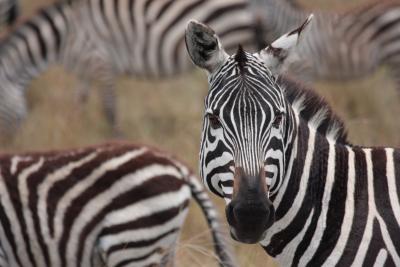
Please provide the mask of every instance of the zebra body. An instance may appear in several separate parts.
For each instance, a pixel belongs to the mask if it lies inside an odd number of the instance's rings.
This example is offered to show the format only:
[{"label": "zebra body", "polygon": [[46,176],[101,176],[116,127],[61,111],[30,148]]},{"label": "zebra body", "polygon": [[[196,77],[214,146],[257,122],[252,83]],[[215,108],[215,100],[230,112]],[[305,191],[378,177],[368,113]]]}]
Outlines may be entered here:
[{"label": "zebra body", "polygon": [[79,77],[84,85],[94,81],[98,82],[107,118],[112,126],[116,125],[114,86],[114,78],[118,75],[126,74],[138,77],[154,78],[170,76],[192,68],[189,60],[184,52],[184,29],[187,21],[193,17],[209,22],[222,33],[225,41],[231,48],[238,43],[252,44],[253,36],[253,26],[251,14],[247,10],[247,0],[233,0],[211,1],[201,0],[185,1],[143,0],[133,1],[125,0],[117,1],[88,0],[84,1],[73,1],[54,4],[44,9],[8,36],[2,43],[0,65],[2,69],[0,75],[0,93],[3,97],[0,103],[0,115],[5,129],[9,128],[13,133],[27,113],[24,92],[30,81],[46,70],[51,63],[60,62]]},{"label": "zebra body", "polygon": [[210,28],[203,24],[193,21],[188,24],[186,38],[189,54],[195,64],[207,70],[210,90],[205,100],[205,113],[200,154],[200,170],[205,184],[211,191],[226,200],[226,216],[234,239],[246,243],[260,243],[267,253],[275,258],[284,266],[400,266],[400,150],[392,148],[359,147],[348,143],[342,123],[325,101],[311,90],[284,76],[277,79],[285,59],[289,58],[305,25],[281,37],[259,53],[251,54],[239,49],[235,55],[228,57],[217,37]]},{"label": "zebra body", "polygon": [[193,196],[202,209],[210,226],[218,256],[224,266],[235,266],[228,255],[218,227],[217,215],[212,203],[198,181],[185,166],[167,154],[145,146],[139,146],[120,143],[112,143],[84,149],[0,156],[0,194],[1,198],[0,213],[0,266],[165,266],[173,261],[174,249],[187,213],[189,201]]},{"label": "zebra body", "polygon": [[[307,80],[319,79],[332,80],[349,80],[364,77],[376,71],[379,67],[384,65],[389,67],[396,82],[399,83],[399,45],[398,41],[400,33],[399,29],[400,1],[378,1],[341,13],[319,11],[315,13],[315,18],[302,42],[287,60],[286,67],[289,73]],[[308,11],[303,9],[300,5],[286,1],[270,0],[254,0],[252,7],[256,16],[262,22],[266,37],[269,42],[294,28],[307,17]]]}]

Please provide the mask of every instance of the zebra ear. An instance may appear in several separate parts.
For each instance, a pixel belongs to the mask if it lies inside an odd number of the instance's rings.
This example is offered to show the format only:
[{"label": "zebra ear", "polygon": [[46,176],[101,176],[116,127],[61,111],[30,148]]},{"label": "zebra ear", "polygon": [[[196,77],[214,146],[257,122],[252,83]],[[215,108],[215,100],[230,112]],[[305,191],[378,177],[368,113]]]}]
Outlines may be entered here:
[{"label": "zebra ear", "polygon": [[185,39],[187,50],[193,63],[199,67],[207,70],[211,74],[228,59],[228,54],[224,50],[217,35],[215,33],[210,27],[194,20],[191,20],[187,26],[185,35]]},{"label": "zebra ear", "polygon": [[289,56],[291,51],[298,43],[301,35],[307,27],[313,18],[313,14],[311,14],[300,27],[282,36],[269,45],[264,49],[259,52],[260,56],[264,61],[265,63],[270,69],[274,74],[279,74],[282,65],[286,58]]}]

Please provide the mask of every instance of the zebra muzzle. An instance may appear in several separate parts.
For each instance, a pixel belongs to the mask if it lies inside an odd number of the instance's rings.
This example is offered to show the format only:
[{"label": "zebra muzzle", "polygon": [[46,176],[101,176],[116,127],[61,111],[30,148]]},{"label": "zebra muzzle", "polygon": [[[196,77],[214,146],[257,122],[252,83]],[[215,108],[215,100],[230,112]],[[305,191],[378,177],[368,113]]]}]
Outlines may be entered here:
[{"label": "zebra muzzle", "polygon": [[247,243],[256,243],[262,240],[267,230],[272,224],[274,221],[275,215],[275,211],[271,201],[268,199],[268,189],[266,185],[264,171],[261,169],[259,175],[255,176],[250,176],[246,175],[242,168],[235,168],[234,190],[232,200],[226,208],[226,214],[227,220],[231,228],[231,234],[234,239],[240,242]]}]

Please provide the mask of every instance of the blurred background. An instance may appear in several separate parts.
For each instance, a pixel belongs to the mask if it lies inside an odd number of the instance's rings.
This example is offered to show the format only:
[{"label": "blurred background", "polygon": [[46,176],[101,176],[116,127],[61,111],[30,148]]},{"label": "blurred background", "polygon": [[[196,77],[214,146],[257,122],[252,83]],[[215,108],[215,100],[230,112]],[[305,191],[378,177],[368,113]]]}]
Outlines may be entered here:
[{"label": "blurred background", "polygon": [[[133,142],[153,144],[172,152],[185,160],[196,172],[198,168],[198,156],[203,108],[203,100],[207,90],[206,75],[199,70],[192,73],[166,80],[148,81],[129,78],[119,79],[117,84],[118,108],[118,118],[125,138]],[[54,66],[38,79],[33,82],[28,90],[30,114],[13,141],[2,145],[2,152],[10,152],[32,150],[44,150],[76,147],[99,143],[109,140],[111,131],[103,116],[96,88],[92,88],[88,103],[84,107],[77,102],[78,82],[60,67]],[[398,146],[400,142],[400,122],[396,118],[400,114],[399,97],[385,69],[380,69],[377,73],[366,79],[343,83],[331,83],[319,82],[313,87],[327,99],[334,109],[344,119],[351,143],[363,145],[385,145]],[[203,217],[197,207],[192,205],[179,246],[177,257],[177,266],[216,266],[212,253],[212,249],[208,231]],[[235,247],[240,266],[275,266],[273,260],[269,259],[259,246],[241,245],[230,240]],[[344,10],[367,1],[363,0],[302,0],[301,3],[310,8],[316,8],[324,10]],[[29,16],[40,6],[53,2],[49,0],[26,0],[22,1],[23,16]],[[221,210],[221,217],[225,221],[222,199],[213,198]]]}]

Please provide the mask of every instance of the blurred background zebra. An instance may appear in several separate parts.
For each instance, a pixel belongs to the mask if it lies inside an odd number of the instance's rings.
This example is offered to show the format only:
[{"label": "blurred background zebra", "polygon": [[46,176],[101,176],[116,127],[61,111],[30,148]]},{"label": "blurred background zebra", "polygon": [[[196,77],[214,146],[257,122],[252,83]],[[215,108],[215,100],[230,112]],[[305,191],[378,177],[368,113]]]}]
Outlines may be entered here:
[{"label": "blurred background zebra", "polygon": [[[398,41],[400,37],[400,1],[377,1],[364,5],[357,6],[344,12],[314,11],[315,18],[308,32],[305,36],[305,41],[297,48],[297,52],[288,60],[287,67],[289,72],[303,79],[322,79],[343,81],[367,76],[374,72],[382,65],[387,65],[390,69],[390,73],[400,91],[400,45]],[[266,40],[270,41],[290,30],[306,18],[311,11],[296,1],[280,0],[253,0],[252,9],[262,26]]]},{"label": "blurred background zebra", "polygon": [[[29,82],[48,68],[49,64],[56,62],[61,63],[69,70],[76,74],[82,82],[84,88],[88,88],[91,81],[96,81],[101,91],[106,118],[118,133],[115,111],[114,76],[124,74],[151,79],[173,75],[193,68],[184,51],[183,33],[186,21],[193,18],[208,22],[221,32],[228,48],[233,48],[239,43],[249,46],[254,43],[255,28],[250,14],[247,9],[247,2],[242,0],[207,1],[201,0],[191,1],[111,1],[91,0],[89,1],[62,1],[44,8],[6,37],[2,42],[2,48],[0,52],[0,96],[0,117],[4,128],[12,134],[26,116],[25,89]],[[89,92],[82,92],[83,96]]]},{"label": "blurred background zebra", "polygon": [[[192,1],[145,1],[141,2],[127,1],[76,1],[68,0],[45,8],[4,39],[0,64],[5,73],[0,74],[2,103],[0,107],[0,121],[4,134],[12,135],[26,116],[27,112],[24,89],[52,63],[57,62],[61,63],[81,80],[78,98],[85,102],[89,93],[89,89],[94,81],[102,95],[103,109],[107,120],[116,134],[121,133],[116,113],[115,80],[116,75],[126,74],[136,77],[150,79],[169,77],[188,70],[191,66],[184,51],[182,31],[187,20],[193,18],[206,22],[222,33],[221,37],[230,52],[239,42],[250,47],[259,46],[292,29],[310,13],[310,9],[295,1],[283,0],[225,0],[216,2],[200,0]],[[400,11],[399,1],[383,1],[357,7],[345,12],[318,11],[305,41],[287,62],[288,71],[304,80],[322,79],[339,81],[357,79],[374,73],[381,65],[387,65],[394,82],[400,85],[399,61],[397,45]]]},{"label": "blurred background zebra", "polygon": [[[208,90],[201,70],[182,76],[175,76],[161,80],[132,79],[125,77],[116,79],[116,96],[119,125],[128,139],[157,145],[167,150],[175,152],[187,161],[192,168],[196,169],[198,165],[198,154],[203,106],[202,100]],[[30,108],[29,119],[25,121],[13,140],[2,144],[2,151],[20,151],[30,149],[52,149],[76,147],[102,142],[109,137],[109,127],[102,115],[101,99],[95,91],[90,91],[87,105],[83,106],[76,102],[75,88],[80,86],[74,75],[65,72],[64,67],[54,64],[39,77],[31,82],[26,93],[27,101]],[[400,107],[393,82],[388,77],[388,70],[381,66],[377,72],[353,81],[342,81],[316,82],[315,89],[323,95],[344,120],[348,129],[349,138],[352,142],[365,145],[383,145],[400,146],[400,123],[393,114],[400,114]],[[203,253],[210,254],[212,249],[207,228],[199,211],[191,208],[176,252],[180,260],[176,266],[216,266],[212,257],[205,257]],[[356,7],[371,0],[299,0],[300,4],[309,10],[335,11],[339,12]],[[258,246],[246,246],[235,243],[238,258],[240,266],[274,266],[273,261],[267,259],[263,250]],[[56,2],[52,0],[22,0],[20,5],[23,17],[28,17],[35,13],[37,7]],[[208,249],[203,249],[204,245],[208,245]]]}]

